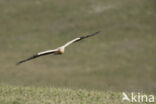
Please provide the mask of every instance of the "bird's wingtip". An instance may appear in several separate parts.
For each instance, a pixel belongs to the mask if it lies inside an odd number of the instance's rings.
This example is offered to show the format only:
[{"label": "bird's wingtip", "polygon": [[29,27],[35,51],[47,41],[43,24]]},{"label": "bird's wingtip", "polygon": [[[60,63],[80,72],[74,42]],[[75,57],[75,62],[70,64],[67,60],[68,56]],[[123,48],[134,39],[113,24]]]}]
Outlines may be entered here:
[{"label": "bird's wingtip", "polygon": [[102,31],[98,31],[94,33],[98,33],[97,34],[101,32]]},{"label": "bird's wingtip", "polygon": [[17,66],[21,64],[23,62],[17,62],[16,65]]},{"label": "bird's wingtip", "polygon": [[102,31],[97,31],[92,34],[90,35],[96,35],[100,33]]}]

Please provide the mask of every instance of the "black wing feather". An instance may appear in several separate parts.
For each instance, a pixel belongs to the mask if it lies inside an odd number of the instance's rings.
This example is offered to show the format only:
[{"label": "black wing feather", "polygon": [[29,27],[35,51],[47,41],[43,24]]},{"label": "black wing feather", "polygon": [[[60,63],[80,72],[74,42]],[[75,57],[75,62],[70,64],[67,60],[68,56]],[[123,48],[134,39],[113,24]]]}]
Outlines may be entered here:
[{"label": "black wing feather", "polygon": [[33,55],[33,56],[23,60],[19,61],[16,65],[18,65],[22,63],[33,59],[39,57],[39,55]]},{"label": "black wing feather", "polygon": [[99,31],[85,36],[81,36],[79,40],[78,40],[74,42],[77,42],[83,39],[96,35],[97,34],[101,32]]},{"label": "black wing feather", "polygon": [[41,55],[36,54],[31,57],[28,58],[20,61],[15,65],[18,65],[25,62],[36,58],[41,56],[48,55],[53,53],[55,52],[47,52],[49,53],[39,54]]}]

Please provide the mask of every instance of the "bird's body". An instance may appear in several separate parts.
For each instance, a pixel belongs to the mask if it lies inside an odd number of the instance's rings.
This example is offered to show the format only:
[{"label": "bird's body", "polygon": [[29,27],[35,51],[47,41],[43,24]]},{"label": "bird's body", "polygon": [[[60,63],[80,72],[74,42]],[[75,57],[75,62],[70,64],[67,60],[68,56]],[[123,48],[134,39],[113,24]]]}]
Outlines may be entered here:
[{"label": "bird's body", "polygon": [[58,55],[64,54],[65,49],[63,48],[65,47],[60,47],[60,49],[59,47],[55,53],[53,54]]},{"label": "bird's body", "polygon": [[33,55],[33,56],[18,62],[17,65],[21,64],[22,63],[33,59],[41,56],[52,54],[56,55],[60,55],[64,53],[65,52],[65,48],[71,44],[79,41],[83,39],[87,38],[91,36],[93,36],[99,33],[100,32],[95,32],[95,33],[84,36],[82,36],[78,38],[76,38],[68,42],[64,45],[60,47],[53,50],[49,50],[37,53],[38,54]]}]

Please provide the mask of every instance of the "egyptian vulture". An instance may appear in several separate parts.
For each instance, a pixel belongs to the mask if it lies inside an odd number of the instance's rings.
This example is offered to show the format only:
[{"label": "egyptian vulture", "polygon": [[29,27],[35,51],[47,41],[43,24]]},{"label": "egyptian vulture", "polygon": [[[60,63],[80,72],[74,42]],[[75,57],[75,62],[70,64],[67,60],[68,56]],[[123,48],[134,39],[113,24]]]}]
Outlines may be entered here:
[{"label": "egyptian vulture", "polygon": [[64,45],[53,50],[49,50],[41,52],[38,53],[26,59],[20,61],[15,65],[18,65],[24,62],[37,58],[41,56],[52,54],[56,55],[60,55],[64,53],[66,47],[73,43],[78,42],[83,39],[93,36],[99,33],[100,32],[97,32],[84,36],[79,37],[72,40],[68,42]]}]

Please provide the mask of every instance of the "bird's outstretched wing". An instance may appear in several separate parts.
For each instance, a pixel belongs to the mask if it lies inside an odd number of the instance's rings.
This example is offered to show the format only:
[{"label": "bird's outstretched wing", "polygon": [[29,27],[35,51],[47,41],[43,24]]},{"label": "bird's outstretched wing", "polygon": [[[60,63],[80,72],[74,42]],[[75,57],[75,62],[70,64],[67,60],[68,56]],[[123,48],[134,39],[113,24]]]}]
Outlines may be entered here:
[{"label": "bird's outstretched wing", "polygon": [[99,31],[85,36],[82,36],[78,38],[76,38],[66,43],[63,47],[66,47],[71,44],[79,41],[84,39],[98,34],[99,33],[101,32]]},{"label": "bird's outstretched wing", "polygon": [[18,65],[22,63],[36,58],[42,56],[52,54],[56,52],[58,50],[50,50],[46,51],[40,52],[26,59],[20,61],[15,65]]}]

